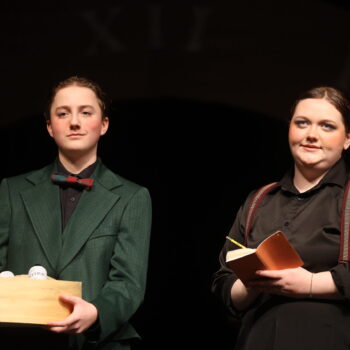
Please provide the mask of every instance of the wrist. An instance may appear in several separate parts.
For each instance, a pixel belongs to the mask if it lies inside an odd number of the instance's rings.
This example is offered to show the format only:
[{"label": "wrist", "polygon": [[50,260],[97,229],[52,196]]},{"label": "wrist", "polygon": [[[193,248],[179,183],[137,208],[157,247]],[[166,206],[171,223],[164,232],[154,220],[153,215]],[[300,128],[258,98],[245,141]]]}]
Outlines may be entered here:
[{"label": "wrist", "polygon": [[323,272],[313,273],[312,280],[312,286],[310,278],[310,285],[308,285],[312,288],[308,291],[312,293],[310,297],[320,299],[343,299],[339,292],[337,288],[329,271],[325,271]]},{"label": "wrist", "polygon": [[313,281],[314,273],[311,272],[310,284],[309,289],[309,298],[312,298],[313,296]]}]

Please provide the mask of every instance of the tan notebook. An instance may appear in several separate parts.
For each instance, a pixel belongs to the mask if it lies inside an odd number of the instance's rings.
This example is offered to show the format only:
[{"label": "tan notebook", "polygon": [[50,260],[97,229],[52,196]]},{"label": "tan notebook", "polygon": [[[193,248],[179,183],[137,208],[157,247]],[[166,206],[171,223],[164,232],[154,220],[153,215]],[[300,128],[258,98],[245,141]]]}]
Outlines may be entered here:
[{"label": "tan notebook", "polygon": [[278,231],[265,239],[256,249],[248,248],[238,249],[227,252],[226,259],[226,263],[244,283],[251,279],[256,278],[255,272],[258,270],[276,270],[299,267],[304,264],[302,260],[291,244],[288,241],[282,232]]},{"label": "tan notebook", "polygon": [[27,275],[19,275],[11,278],[0,278],[0,322],[7,323],[36,324],[43,325],[50,321],[59,321],[64,319],[72,312],[69,308],[61,303],[57,297],[62,294],[81,297],[82,293],[82,282],[77,282],[56,280],[51,278],[44,280],[37,280],[29,278]]}]

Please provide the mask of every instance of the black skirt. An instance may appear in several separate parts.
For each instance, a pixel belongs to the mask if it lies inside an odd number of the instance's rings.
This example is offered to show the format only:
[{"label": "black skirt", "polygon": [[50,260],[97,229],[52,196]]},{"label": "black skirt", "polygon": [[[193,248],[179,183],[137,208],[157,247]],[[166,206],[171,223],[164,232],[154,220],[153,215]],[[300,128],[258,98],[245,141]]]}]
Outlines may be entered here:
[{"label": "black skirt", "polygon": [[314,349],[321,350],[350,350],[350,308],[347,302],[328,300],[302,300],[273,296],[265,296],[265,301],[259,300],[255,307],[251,308],[243,317],[236,345],[235,350],[310,350]]}]

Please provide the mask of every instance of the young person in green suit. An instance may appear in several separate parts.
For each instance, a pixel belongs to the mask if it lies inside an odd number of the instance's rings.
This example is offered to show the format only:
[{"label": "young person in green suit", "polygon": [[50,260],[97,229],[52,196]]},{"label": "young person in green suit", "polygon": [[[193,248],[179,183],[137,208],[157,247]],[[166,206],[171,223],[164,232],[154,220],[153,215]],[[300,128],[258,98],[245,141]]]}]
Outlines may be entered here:
[{"label": "young person in green suit", "polygon": [[[139,337],[128,321],[141,304],[145,292],[151,221],[151,201],[147,189],[125,179],[109,170],[97,156],[99,138],[107,132],[109,124],[105,94],[95,82],[81,77],[71,77],[61,82],[54,87],[46,115],[47,130],[58,146],[58,157],[53,163],[42,169],[2,180],[0,191],[0,271],[9,270],[16,275],[28,273],[29,268],[37,264],[44,266],[50,277],[61,280],[81,281],[83,286],[82,298],[61,295],[61,301],[71,306],[73,312],[64,320],[58,320],[42,328],[0,328],[1,338],[10,337],[11,349],[21,346],[30,347],[32,341],[34,348],[59,349],[128,349],[132,340]],[[91,188],[78,184],[61,182],[65,175],[94,179]]]}]

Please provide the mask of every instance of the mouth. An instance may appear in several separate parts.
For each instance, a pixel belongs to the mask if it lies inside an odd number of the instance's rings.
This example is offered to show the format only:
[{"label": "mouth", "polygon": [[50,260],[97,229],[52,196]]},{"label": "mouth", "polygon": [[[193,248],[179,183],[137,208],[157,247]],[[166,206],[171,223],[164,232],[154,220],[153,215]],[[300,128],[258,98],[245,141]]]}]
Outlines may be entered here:
[{"label": "mouth", "polygon": [[78,137],[83,136],[86,134],[78,133],[70,133],[72,134],[68,134],[67,137]]},{"label": "mouth", "polygon": [[301,147],[305,149],[310,151],[314,151],[321,150],[321,147],[319,146],[314,145],[310,144],[301,144]]}]

